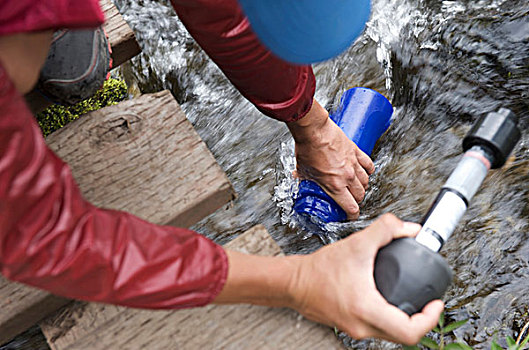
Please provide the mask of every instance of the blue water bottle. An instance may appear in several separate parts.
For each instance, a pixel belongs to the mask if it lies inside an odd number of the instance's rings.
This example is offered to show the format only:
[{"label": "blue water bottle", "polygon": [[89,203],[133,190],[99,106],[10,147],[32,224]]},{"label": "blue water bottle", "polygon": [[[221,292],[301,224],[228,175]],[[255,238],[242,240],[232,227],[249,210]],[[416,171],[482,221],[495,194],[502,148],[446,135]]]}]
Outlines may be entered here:
[{"label": "blue water bottle", "polygon": [[[393,109],[391,104],[382,94],[367,88],[358,87],[347,90],[342,96],[339,107],[330,117],[359,148],[368,155],[370,155],[378,139],[390,126]],[[344,210],[326,193],[315,182],[308,180],[301,180],[299,190],[294,205],[294,209],[299,215],[314,217],[321,223],[340,222],[346,221],[347,216]]]}]

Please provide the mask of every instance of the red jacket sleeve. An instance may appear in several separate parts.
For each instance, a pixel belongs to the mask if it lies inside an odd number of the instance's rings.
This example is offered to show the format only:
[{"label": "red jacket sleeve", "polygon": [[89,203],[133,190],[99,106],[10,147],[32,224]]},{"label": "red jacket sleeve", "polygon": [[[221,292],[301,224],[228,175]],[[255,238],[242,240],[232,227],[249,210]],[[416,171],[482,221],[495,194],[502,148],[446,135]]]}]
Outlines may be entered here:
[{"label": "red jacket sleeve", "polygon": [[226,280],[228,264],[224,249],[191,230],[153,225],[127,213],[96,208],[82,198],[68,167],[47,148],[37,124],[0,64],[0,272],[8,278],[40,288],[65,297],[143,308],[174,308],[200,306],[209,303],[221,290]]},{"label": "red jacket sleeve", "polygon": [[102,24],[104,20],[103,14],[99,6],[98,0],[0,0],[0,35],[4,35],[23,32],[41,31],[49,29],[95,27]]},{"label": "red jacket sleeve", "polygon": [[172,0],[173,5],[180,19],[197,42],[219,67],[238,90],[264,114],[273,118],[287,122],[300,119],[308,112],[312,105],[315,88],[315,78],[311,67],[294,65],[286,62],[273,55],[267,48],[262,45],[251,29],[248,21],[236,0]]}]

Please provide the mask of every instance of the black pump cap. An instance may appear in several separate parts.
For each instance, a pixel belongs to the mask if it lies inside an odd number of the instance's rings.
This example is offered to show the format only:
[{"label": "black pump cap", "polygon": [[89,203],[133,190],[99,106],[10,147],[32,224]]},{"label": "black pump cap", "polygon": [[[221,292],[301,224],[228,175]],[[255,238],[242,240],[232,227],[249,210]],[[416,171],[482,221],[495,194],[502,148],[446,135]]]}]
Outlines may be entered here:
[{"label": "black pump cap", "polygon": [[502,167],[510,154],[521,137],[520,129],[517,127],[518,119],[514,113],[508,109],[504,108],[500,108],[497,112],[491,112],[486,115],[481,117],[473,126],[463,141],[463,149],[466,151],[474,146],[482,146],[491,152],[490,156],[492,157],[491,168],[497,168]]}]

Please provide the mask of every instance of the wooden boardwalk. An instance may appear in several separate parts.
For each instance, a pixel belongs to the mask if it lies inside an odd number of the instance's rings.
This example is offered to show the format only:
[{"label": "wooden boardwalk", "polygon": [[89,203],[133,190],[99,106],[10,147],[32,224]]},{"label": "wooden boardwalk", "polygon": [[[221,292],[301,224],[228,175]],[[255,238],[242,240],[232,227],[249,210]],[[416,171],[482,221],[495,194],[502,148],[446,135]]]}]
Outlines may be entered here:
[{"label": "wooden boardwalk", "polygon": [[112,51],[113,67],[117,67],[127,61],[141,52],[134,33],[125,21],[122,16],[114,5],[111,0],[100,0],[101,7],[105,14],[106,21],[104,27],[107,34]]},{"label": "wooden boardwalk", "polygon": [[[93,112],[71,123],[48,137],[47,143],[60,157],[70,164],[74,175],[86,199],[101,207],[127,211],[154,223],[188,227],[233,199],[235,195],[229,181],[168,90],[160,93],[147,95]],[[57,298],[47,293],[0,279],[0,345],[34,324],[69,301],[65,299]]]}]

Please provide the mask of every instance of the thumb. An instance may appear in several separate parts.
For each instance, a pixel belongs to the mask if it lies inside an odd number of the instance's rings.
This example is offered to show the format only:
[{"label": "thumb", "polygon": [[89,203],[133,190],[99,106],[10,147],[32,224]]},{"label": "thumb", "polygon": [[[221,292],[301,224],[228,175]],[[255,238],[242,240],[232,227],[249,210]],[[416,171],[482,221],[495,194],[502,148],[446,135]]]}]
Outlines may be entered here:
[{"label": "thumb", "polygon": [[360,232],[359,235],[366,236],[365,238],[371,243],[371,247],[376,250],[390,243],[394,239],[405,237],[413,237],[421,230],[421,225],[415,223],[402,221],[393,214],[388,213],[381,216],[368,227]]}]

